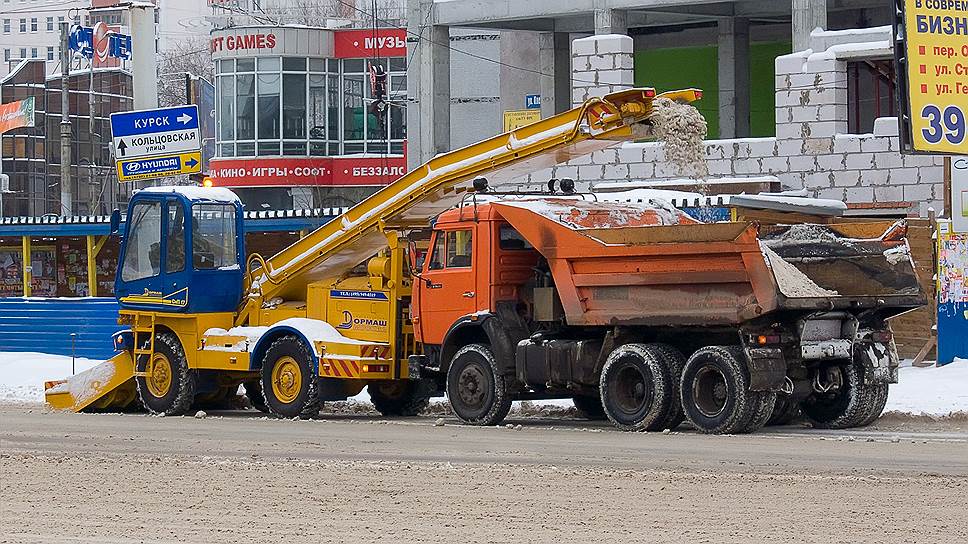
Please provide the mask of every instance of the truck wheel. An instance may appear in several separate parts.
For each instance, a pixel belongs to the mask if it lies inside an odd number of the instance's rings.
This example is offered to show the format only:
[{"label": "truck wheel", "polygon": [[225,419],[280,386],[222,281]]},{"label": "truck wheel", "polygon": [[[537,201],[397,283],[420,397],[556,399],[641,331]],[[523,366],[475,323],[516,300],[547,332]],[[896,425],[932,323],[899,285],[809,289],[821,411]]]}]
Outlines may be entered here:
[{"label": "truck wheel", "polygon": [[661,362],[662,354],[650,346],[641,344],[625,344],[615,349],[608,357],[603,367],[600,379],[600,389],[604,411],[609,420],[619,429],[631,431],[653,431],[662,430],[669,417],[670,407],[673,402],[671,380],[668,369]]},{"label": "truck wheel", "polygon": [[751,404],[751,417],[750,421],[739,433],[751,433],[760,429],[766,425],[771,417],[776,403],[776,392],[750,392]]},{"label": "truck wheel", "polygon": [[576,408],[580,417],[590,420],[597,421],[606,419],[606,417],[600,396],[588,395],[577,395],[572,398]]},{"label": "truck wheel", "polygon": [[448,369],[446,390],[448,398],[455,415],[465,423],[484,426],[497,424],[505,419],[510,410],[512,401],[508,391],[505,378],[500,372],[491,349],[486,344],[470,344],[460,349],[454,356]]},{"label": "truck wheel", "polygon": [[136,384],[139,398],[149,412],[156,414],[175,415],[182,415],[188,412],[194,400],[196,386],[195,372],[188,367],[188,363],[179,340],[175,334],[169,332],[155,333],[154,346],[154,353],[150,355],[150,364],[148,355],[140,356],[137,365],[137,371],[146,375],[136,377]]},{"label": "truck wheel", "polygon": [[268,410],[262,388],[262,384],[261,380],[252,380],[244,383],[243,384],[245,395],[253,408],[267,414]]},{"label": "truck wheel", "polygon": [[371,401],[376,409],[384,416],[403,416],[408,417],[420,415],[429,405],[429,396],[421,382],[414,380],[395,380],[370,383],[367,388]]},{"label": "truck wheel", "polygon": [[669,411],[669,417],[663,425],[663,429],[675,429],[686,419],[683,410],[681,402],[681,377],[685,365],[686,359],[680,350],[670,345],[658,343],[649,345],[661,355],[661,360],[669,371],[672,391],[672,399]]},{"label": "truck wheel", "polygon": [[700,432],[708,434],[733,434],[744,432],[753,420],[755,410],[760,407],[761,398],[749,391],[749,376],[743,352],[739,347],[710,346],[697,351],[688,360],[684,369],[681,384],[681,400],[686,417]]},{"label": "truck wheel", "polygon": [[814,427],[825,429],[843,429],[857,426],[870,416],[872,396],[875,391],[876,384],[862,384],[863,368],[853,361],[843,361],[834,367],[840,374],[841,387],[823,394],[815,392],[801,403],[801,410]]},{"label": "truck wheel", "polygon": [[799,404],[793,401],[791,397],[787,395],[778,395],[775,402],[773,412],[766,426],[777,426],[788,425],[800,415],[800,411]]},{"label": "truck wheel", "polygon": [[308,418],[318,415],[321,406],[318,391],[318,386],[313,356],[303,342],[295,336],[284,336],[275,340],[269,347],[264,358],[262,369],[262,388],[269,414],[287,418],[299,417]]},{"label": "truck wheel", "polygon": [[876,421],[882,414],[888,399],[889,389],[889,385],[885,383],[879,383],[877,384],[871,384],[871,392],[869,404],[869,411],[865,418],[857,425],[862,427],[870,425]]}]

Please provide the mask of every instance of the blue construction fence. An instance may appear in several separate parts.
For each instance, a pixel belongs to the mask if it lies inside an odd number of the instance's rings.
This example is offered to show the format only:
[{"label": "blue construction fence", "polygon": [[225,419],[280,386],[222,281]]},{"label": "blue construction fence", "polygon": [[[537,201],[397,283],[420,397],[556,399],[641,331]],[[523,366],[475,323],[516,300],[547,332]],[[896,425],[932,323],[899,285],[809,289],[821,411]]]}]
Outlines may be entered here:
[{"label": "blue construction fence", "polygon": [[111,336],[123,327],[117,324],[118,313],[118,302],[113,298],[0,298],[0,352],[41,352],[50,354],[81,357],[98,360],[108,359],[114,355]]}]

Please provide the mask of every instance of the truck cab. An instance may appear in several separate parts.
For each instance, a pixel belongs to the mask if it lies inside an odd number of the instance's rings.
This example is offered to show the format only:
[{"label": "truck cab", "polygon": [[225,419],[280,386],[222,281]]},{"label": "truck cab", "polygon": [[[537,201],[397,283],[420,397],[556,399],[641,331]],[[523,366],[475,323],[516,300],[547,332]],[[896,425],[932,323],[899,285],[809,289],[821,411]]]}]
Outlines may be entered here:
[{"label": "truck cab", "polygon": [[242,204],[235,194],[225,189],[189,187],[159,187],[140,190],[130,200],[115,285],[116,296],[123,309],[191,313],[230,312],[236,309],[241,299],[243,284],[244,241]]}]

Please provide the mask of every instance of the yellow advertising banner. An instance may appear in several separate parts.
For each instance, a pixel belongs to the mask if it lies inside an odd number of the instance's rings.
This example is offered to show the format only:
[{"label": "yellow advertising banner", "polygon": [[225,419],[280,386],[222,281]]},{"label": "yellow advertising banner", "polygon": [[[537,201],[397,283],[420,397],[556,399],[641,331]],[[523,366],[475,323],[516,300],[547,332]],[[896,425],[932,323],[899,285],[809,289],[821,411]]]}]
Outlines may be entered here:
[{"label": "yellow advertising banner", "polygon": [[905,32],[909,103],[911,116],[912,140],[914,150],[924,152],[962,154],[968,152],[968,0],[905,0],[904,24]]},{"label": "yellow advertising banner", "polygon": [[35,98],[32,96],[23,100],[7,103],[0,105],[0,134],[17,128],[34,127]]},{"label": "yellow advertising banner", "polygon": [[541,120],[541,114],[539,109],[527,109],[523,110],[504,111],[504,132],[508,132],[527,125],[537,122]]}]

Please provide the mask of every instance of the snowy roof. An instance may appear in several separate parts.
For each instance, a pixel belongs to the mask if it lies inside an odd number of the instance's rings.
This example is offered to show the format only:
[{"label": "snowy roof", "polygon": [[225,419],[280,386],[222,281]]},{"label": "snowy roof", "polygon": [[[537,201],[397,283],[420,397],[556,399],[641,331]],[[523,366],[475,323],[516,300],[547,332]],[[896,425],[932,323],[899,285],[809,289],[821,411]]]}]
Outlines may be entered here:
[{"label": "snowy roof", "polygon": [[232,191],[226,188],[218,187],[178,186],[161,186],[141,189],[139,192],[155,193],[171,193],[181,195],[191,200],[207,200],[228,203],[235,203],[240,202],[239,197]]}]

